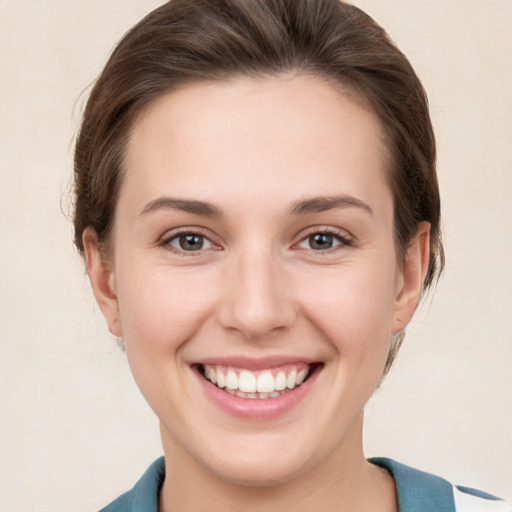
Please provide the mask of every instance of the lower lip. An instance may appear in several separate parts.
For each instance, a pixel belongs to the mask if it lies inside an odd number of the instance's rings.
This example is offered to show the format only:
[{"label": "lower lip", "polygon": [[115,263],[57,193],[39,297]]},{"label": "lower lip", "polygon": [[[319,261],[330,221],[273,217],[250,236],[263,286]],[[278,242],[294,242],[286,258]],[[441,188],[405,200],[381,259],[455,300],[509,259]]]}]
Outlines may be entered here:
[{"label": "lower lip", "polygon": [[223,409],[234,416],[246,419],[257,419],[266,420],[276,418],[286,413],[292,409],[303,400],[314,383],[321,370],[319,367],[308,379],[299,386],[275,398],[261,399],[252,399],[239,397],[220,389],[202,376],[196,368],[195,372],[203,388],[211,400]]}]

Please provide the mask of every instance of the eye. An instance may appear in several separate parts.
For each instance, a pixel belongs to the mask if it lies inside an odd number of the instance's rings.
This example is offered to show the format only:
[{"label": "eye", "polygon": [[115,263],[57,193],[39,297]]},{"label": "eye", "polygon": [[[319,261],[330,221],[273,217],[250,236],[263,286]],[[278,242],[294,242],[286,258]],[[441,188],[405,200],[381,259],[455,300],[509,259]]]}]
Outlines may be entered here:
[{"label": "eye", "polygon": [[308,249],[316,251],[324,251],[343,245],[352,245],[352,241],[346,237],[336,233],[326,232],[317,232],[309,235],[302,240],[298,245],[299,248],[304,249]]},{"label": "eye", "polygon": [[214,244],[206,237],[200,233],[189,232],[185,233],[180,233],[164,241],[164,245],[169,246],[175,251],[184,252],[195,252],[213,248]]}]

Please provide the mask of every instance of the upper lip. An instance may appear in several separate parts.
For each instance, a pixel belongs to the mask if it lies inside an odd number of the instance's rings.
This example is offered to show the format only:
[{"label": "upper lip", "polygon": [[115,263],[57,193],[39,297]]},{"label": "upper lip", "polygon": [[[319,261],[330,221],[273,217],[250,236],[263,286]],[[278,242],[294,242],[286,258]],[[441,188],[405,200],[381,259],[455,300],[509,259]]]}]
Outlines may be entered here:
[{"label": "upper lip", "polygon": [[309,358],[293,356],[281,355],[277,355],[275,356],[268,356],[260,358],[252,358],[245,356],[232,356],[212,357],[194,361],[194,365],[220,365],[228,367],[233,367],[242,368],[255,371],[260,370],[269,369],[289,364],[305,364],[309,365],[320,362]]}]

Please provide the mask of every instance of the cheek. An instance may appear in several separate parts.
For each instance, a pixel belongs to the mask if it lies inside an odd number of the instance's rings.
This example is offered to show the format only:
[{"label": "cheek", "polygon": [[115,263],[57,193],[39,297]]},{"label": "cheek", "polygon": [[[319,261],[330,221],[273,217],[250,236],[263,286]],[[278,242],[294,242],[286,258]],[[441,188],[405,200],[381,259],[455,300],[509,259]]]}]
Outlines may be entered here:
[{"label": "cheek", "polygon": [[123,339],[127,357],[133,376],[140,390],[157,415],[162,418],[166,409],[172,404],[173,413],[176,419],[181,417],[180,396],[186,394],[182,347],[195,336],[204,323],[204,319],[210,315],[213,301],[208,284],[196,279],[185,272],[176,272],[164,266],[132,266],[127,264],[116,269],[118,283],[120,315],[123,331]]},{"label": "cheek", "polygon": [[120,314],[126,346],[137,344],[144,345],[148,350],[162,351],[177,350],[181,344],[193,336],[202,323],[203,317],[207,316],[211,310],[214,299],[210,292],[212,287],[197,275],[192,276],[186,272],[174,272],[164,267],[158,267],[129,274],[121,281],[126,284],[120,290]]},{"label": "cheek", "polygon": [[379,357],[386,357],[392,334],[392,328],[395,282],[394,265],[380,265],[375,263],[357,267],[353,266],[314,276],[304,277],[302,281],[302,297],[309,297],[301,302],[306,314],[323,332],[332,343],[341,356],[364,357],[369,352]]}]

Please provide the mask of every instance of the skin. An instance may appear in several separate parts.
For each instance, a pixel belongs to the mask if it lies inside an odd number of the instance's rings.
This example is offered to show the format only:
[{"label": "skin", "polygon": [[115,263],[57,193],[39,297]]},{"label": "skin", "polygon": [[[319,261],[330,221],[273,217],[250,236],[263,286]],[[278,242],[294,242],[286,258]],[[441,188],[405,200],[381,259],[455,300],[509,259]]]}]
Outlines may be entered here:
[{"label": "skin", "polygon": [[[388,473],[365,461],[362,446],[363,407],[379,382],[393,335],[404,328],[415,311],[428,262],[428,223],[421,223],[403,261],[398,263],[393,238],[393,202],[385,176],[385,154],[379,122],[369,110],[321,79],[301,76],[284,76],[258,80],[248,79],[192,85],[157,99],[135,122],[125,157],[126,171],[115,214],[112,255],[101,255],[93,229],[84,233],[87,267],[96,297],[112,333],[124,339],[128,360],[139,388],[159,418],[166,461],[166,478],[159,502],[161,511],[210,510],[397,511],[394,483]],[[320,362],[324,365],[303,399],[290,410],[271,420],[238,418],[219,408],[203,390],[192,363],[228,354],[251,358],[290,356]],[[164,197],[207,202],[223,213],[221,217],[153,203]],[[337,196],[351,199],[324,211],[290,212],[302,200]],[[184,251],[177,236],[182,229],[205,236],[202,251]],[[333,247],[326,249],[313,245],[311,235],[331,231]]]}]

